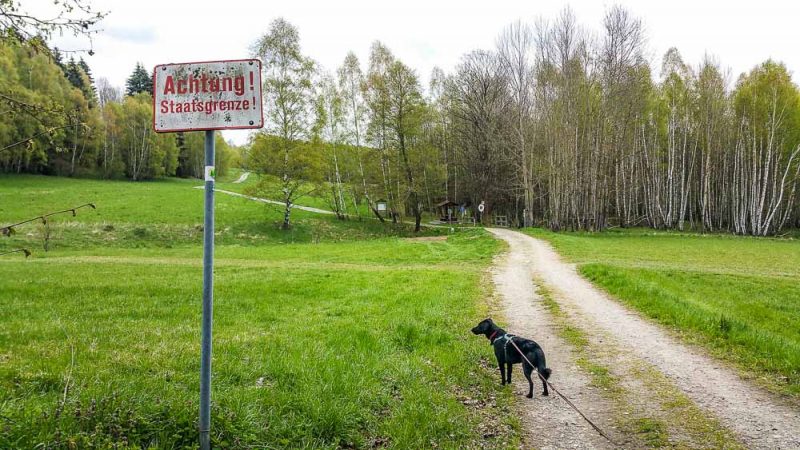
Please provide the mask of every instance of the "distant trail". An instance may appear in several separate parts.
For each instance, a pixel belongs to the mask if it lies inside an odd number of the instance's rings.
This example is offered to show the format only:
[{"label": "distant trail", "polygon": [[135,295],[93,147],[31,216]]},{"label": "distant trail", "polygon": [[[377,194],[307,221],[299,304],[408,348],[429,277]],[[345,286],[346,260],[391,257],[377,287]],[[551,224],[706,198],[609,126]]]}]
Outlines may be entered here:
[{"label": "distant trail", "polygon": [[247,180],[250,174],[250,172],[245,172],[240,175],[240,177],[235,181],[233,181],[234,184],[238,184],[243,182]]},{"label": "distant trail", "polygon": [[[269,204],[281,205],[281,206],[285,205],[283,202],[245,195],[240,193],[215,188],[214,191],[229,195]],[[309,207],[292,204],[292,208],[314,213],[331,215],[336,214],[332,211]],[[204,189],[204,186],[196,186],[195,189]]]},{"label": "distant trail", "polygon": [[[240,193],[214,188],[215,192],[219,192],[225,194],[263,203],[279,205],[283,206],[284,202],[245,195]],[[314,213],[330,215],[336,215],[333,211],[293,204],[292,208]],[[446,226],[430,224],[423,224],[420,226],[435,228],[446,228]],[[410,225],[414,225],[414,221],[404,221],[403,223]],[[195,186],[195,189],[204,189],[204,186]],[[377,218],[372,217],[372,219],[377,220]],[[241,176],[239,180],[243,180]],[[244,177],[245,174],[241,175]]]},{"label": "distant trail", "polygon": [[[772,449],[800,449],[800,411],[785,404],[766,391],[742,379],[731,369],[693,348],[683,344],[658,326],[642,318],[611,299],[578,274],[574,266],[563,262],[555,251],[544,241],[508,229],[490,229],[492,233],[509,243],[512,257],[516,254],[517,263],[528,265],[526,273],[539,279],[555,293],[554,297],[563,307],[576,311],[590,330],[594,329],[611,337],[622,351],[612,358],[637,358],[647,362],[661,372],[689,398],[706,411],[711,412],[724,426],[733,431],[747,448]],[[554,371],[554,383],[558,385],[558,367]],[[549,363],[551,356],[547,353]]]}]

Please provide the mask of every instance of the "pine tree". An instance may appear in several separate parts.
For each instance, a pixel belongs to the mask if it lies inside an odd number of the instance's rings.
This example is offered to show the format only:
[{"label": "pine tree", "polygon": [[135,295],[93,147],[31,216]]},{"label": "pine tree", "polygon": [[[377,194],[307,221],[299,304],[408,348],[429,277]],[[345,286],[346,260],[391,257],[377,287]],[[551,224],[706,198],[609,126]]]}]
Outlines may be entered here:
[{"label": "pine tree", "polygon": [[83,71],[86,74],[92,85],[94,85],[94,79],[91,73],[91,71],[88,65],[82,57],[81,57],[78,62],[77,64]]},{"label": "pine tree", "polygon": [[81,59],[77,64],[74,59],[70,57],[70,61],[66,64],[65,74],[70,83],[81,91],[88,103],[90,108],[97,106],[97,98],[96,91],[91,78],[87,71],[89,66]]},{"label": "pine tree", "polygon": [[88,85],[84,86],[83,91],[85,95],[91,106],[96,106],[98,97],[94,79],[91,73],[91,71],[88,65],[82,57],[78,61],[77,65],[83,73],[88,81]]},{"label": "pine tree", "polygon": [[72,85],[79,89],[84,90],[83,82],[83,78],[81,77],[80,68],[75,62],[74,58],[70,58],[69,62],[66,64],[65,75]]},{"label": "pine tree", "polygon": [[142,63],[137,62],[136,66],[133,72],[126,82],[126,95],[131,96],[143,92],[151,94],[153,86],[152,83],[152,78],[148,72],[145,69]]},{"label": "pine tree", "polygon": [[65,75],[66,75],[66,68],[63,61],[63,56],[58,47],[54,47],[52,54],[54,63],[60,68]]}]

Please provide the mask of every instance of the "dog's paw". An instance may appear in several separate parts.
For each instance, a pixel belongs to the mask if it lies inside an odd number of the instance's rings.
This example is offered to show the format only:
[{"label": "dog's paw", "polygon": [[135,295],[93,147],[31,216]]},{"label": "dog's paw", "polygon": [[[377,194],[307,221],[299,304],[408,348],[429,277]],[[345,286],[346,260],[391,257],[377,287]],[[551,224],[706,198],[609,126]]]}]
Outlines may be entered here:
[{"label": "dog's paw", "polygon": [[547,392],[543,392],[542,395],[545,396],[549,396],[549,393]]},{"label": "dog's paw", "polygon": [[533,398],[533,394],[531,393],[527,394],[525,396],[530,399],[531,398]]}]

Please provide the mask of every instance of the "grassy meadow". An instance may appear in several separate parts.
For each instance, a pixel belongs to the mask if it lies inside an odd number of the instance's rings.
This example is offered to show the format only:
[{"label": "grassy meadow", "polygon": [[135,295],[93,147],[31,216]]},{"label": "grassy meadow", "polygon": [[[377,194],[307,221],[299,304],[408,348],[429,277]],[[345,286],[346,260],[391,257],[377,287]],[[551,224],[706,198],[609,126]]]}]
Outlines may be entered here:
[{"label": "grassy meadow", "polygon": [[[174,178],[140,183],[20,175],[0,177],[0,216],[3,225],[17,222],[44,213],[92,202],[97,204],[97,211],[86,208],[79,210],[76,217],[66,214],[52,217],[51,246],[57,249],[111,248],[196,246],[202,244],[203,194],[200,181]],[[281,205],[270,205],[216,193],[216,244],[246,246],[281,243],[313,243],[412,235],[407,227],[385,226],[374,220],[339,221],[334,217],[294,209],[292,213],[292,230],[279,230],[283,212]],[[42,247],[43,227],[34,222],[19,228],[17,233],[9,239],[0,240],[0,249],[23,245]],[[323,207],[319,198],[307,197],[302,204]],[[239,186],[228,181],[233,177],[216,184],[221,190]],[[429,229],[427,234],[437,233]]]},{"label": "grassy meadow", "polygon": [[601,233],[555,233],[537,229],[528,231],[531,235],[548,240],[566,260],[577,263],[582,274],[617,298],[651,318],[671,328],[682,338],[706,347],[715,355],[736,365],[746,377],[755,378],[774,390],[796,400],[800,399],[800,282],[800,242],[794,239],[775,239],[714,235],[684,234],[643,230],[614,230]]},{"label": "grassy meadow", "polygon": [[[485,343],[470,334],[468,329],[487,312],[480,280],[500,245],[482,230],[468,230],[430,239],[409,239],[408,227],[383,226],[375,221],[345,221],[295,210],[293,231],[279,231],[280,211],[263,204],[221,194],[217,196],[212,436],[216,448],[445,448],[508,447],[518,445],[517,423],[510,413],[512,393],[497,386]],[[202,193],[196,180],[167,180],[139,183],[26,176],[0,176],[0,221],[4,225],[50,211],[92,201],[98,208],[52,218],[50,252],[42,250],[42,224],[21,225],[14,236],[0,239],[2,250],[25,246],[35,253],[26,260],[20,255],[0,256],[0,448],[191,448],[196,446],[199,378]]]}]

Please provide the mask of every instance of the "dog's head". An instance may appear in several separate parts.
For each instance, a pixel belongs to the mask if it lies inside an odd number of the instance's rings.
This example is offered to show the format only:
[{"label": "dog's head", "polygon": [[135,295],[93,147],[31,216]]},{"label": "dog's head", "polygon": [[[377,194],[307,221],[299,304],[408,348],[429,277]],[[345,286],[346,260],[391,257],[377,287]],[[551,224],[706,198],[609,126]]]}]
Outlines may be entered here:
[{"label": "dog's head", "polygon": [[487,334],[496,328],[496,326],[493,322],[491,318],[487,318],[482,321],[476,326],[471,329],[472,333],[476,335]]}]

